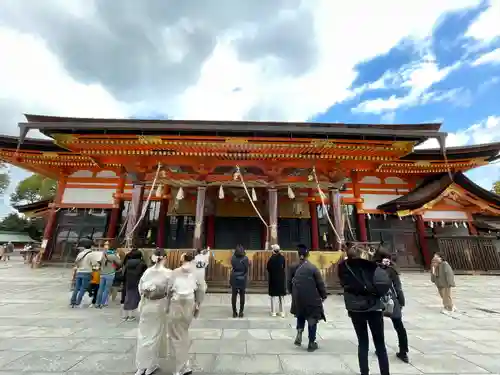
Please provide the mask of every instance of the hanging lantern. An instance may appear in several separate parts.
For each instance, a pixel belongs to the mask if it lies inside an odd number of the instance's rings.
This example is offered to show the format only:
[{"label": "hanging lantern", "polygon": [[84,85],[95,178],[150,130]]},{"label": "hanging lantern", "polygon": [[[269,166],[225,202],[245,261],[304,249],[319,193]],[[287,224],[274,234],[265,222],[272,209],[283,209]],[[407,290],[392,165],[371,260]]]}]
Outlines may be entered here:
[{"label": "hanging lantern", "polygon": [[295,195],[291,187],[290,186],[289,184],[288,187],[287,191],[289,199],[293,199],[291,200],[295,199]]},{"label": "hanging lantern", "polygon": [[327,243],[328,238],[327,240],[327,234],[328,233],[324,232],[322,237],[324,242]]},{"label": "hanging lantern", "polygon": [[384,213],[383,216],[384,220],[388,219],[387,218],[387,214]]},{"label": "hanging lantern", "polygon": [[403,217],[398,215],[399,219],[399,220],[403,220]]},{"label": "hanging lantern", "polygon": [[91,215],[93,214],[93,209],[89,209],[88,214]]},{"label": "hanging lantern", "polygon": [[371,214],[369,213],[367,213],[367,217],[370,221],[371,217]]},{"label": "hanging lantern", "polygon": [[441,227],[444,227],[445,226],[445,222],[443,221],[441,221]]},{"label": "hanging lantern", "polygon": [[220,185],[218,194],[218,198],[220,199],[224,199],[225,196],[223,187],[224,186]]},{"label": "hanging lantern", "polygon": [[461,223],[463,224],[463,227],[467,229],[468,227],[466,222]]},{"label": "hanging lantern", "polygon": [[157,187],[155,194],[155,195],[157,198],[161,198],[163,195],[163,185],[161,184],[160,183]]},{"label": "hanging lantern", "polygon": [[455,222],[452,224],[456,227],[454,228],[458,228],[458,224],[459,223]]},{"label": "hanging lantern", "polygon": [[258,200],[257,195],[255,189],[256,188],[252,188],[251,194],[252,200],[252,201],[256,202]]},{"label": "hanging lantern", "polygon": [[179,188],[176,195],[176,200],[179,201],[184,199],[184,192],[182,187],[179,187]]},{"label": "hanging lantern", "polygon": [[414,216],[412,214],[412,221],[415,222],[416,220]]},{"label": "hanging lantern", "polygon": [[429,224],[430,228],[434,228],[434,222],[432,221],[431,220]]}]

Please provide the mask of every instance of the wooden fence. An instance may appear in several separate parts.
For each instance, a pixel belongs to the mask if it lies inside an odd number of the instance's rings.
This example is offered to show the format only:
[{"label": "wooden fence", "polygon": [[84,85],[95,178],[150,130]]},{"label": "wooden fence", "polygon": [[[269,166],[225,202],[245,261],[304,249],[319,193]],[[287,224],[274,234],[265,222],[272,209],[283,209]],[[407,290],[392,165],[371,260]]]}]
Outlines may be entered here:
[{"label": "wooden fence", "polygon": [[500,271],[500,241],[494,237],[472,236],[454,236],[452,237],[443,237],[429,238],[428,242],[433,253],[438,252],[443,254],[454,270],[469,271]]}]

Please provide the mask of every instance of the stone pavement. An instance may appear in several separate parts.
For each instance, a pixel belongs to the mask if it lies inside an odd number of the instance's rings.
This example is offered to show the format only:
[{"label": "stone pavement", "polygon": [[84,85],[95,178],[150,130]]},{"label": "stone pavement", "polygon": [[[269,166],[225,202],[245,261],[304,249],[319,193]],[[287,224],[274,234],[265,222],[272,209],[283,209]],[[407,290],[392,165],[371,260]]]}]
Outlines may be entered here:
[{"label": "stone pavement", "polygon": [[[25,374],[35,375],[48,374],[133,374],[136,323],[120,322],[118,305],[102,310],[88,309],[69,309],[68,304],[69,270],[47,269],[31,270],[17,261],[0,265],[0,375]],[[350,374],[358,372],[356,338],[339,296],[331,296],[326,303],[328,322],[320,324],[319,331],[320,350],[312,354],[293,346],[294,322],[292,318],[273,318],[268,315],[267,296],[249,295],[245,319],[230,319],[229,295],[209,295],[192,331],[193,340],[192,351],[197,373],[238,374]],[[386,325],[387,341],[391,358],[391,373],[396,374],[500,374],[500,278],[484,276],[457,276],[456,301],[461,312],[452,317],[440,314],[440,302],[427,274],[404,274],[403,278],[408,304],[404,312],[411,348],[411,364],[400,363],[393,357],[398,344],[389,320]],[[371,369],[374,374],[378,373],[377,359],[372,355]]]}]

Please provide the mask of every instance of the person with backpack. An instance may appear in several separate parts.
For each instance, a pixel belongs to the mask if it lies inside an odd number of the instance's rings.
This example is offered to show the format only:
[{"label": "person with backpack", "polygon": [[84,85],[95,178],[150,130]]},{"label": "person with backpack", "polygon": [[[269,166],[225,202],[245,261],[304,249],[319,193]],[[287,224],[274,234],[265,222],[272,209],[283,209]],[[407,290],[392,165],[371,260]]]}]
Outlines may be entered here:
[{"label": "person with backpack", "polygon": [[385,343],[384,330],[384,310],[391,306],[386,301],[392,283],[386,271],[378,266],[373,259],[373,254],[364,247],[355,245],[347,250],[347,259],[338,264],[338,275],[343,291],[345,306],[352,323],[358,339],[358,358],[361,375],[369,375],[369,344],[368,327],[371,332],[379,364],[380,375],[389,375],[389,362]]},{"label": "person with backpack", "polygon": [[160,359],[167,359],[167,323],[168,295],[172,271],[165,266],[166,257],[166,253],[164,249],[157,248],[151,258],[153,265],[145,271],[140,280],[138,288],[141,296],[141,300],[140,317],[138,327],[136,357],[135,361],[137,370],[136,375],[150,375],[156,372],[160,366]]},{"label": "person with backpack", "polygon": [[97,308],[102,308],[103,306],[107,306],[108,300],[109,295],[114,281],[116,270],[120,265],[121,261],[113,249],[109,249],[106,243],[104,252],[102,254],[102,258],[100,262],[100,281],[99,288],[97,294],[97,298],[95,306]]},{"label": "person with backpack", "polygon": [[269,258],[266,267],[268,274],[268,293],[270,297],[271,313],[273,317],[277,316],[276,307],[278,307],[278,312],[281,317],[285,317],[284,306],[284,297],[286,294],[286,264],[285,257],[281,254],[279,245],[275,244],[270,247],[273,253]]},{"label": "person with backpack", "polygon": [[385,270],[392,282],[392,286],[391,290],[393,294],[394,307],[392,313],[388,316],[391,320],[398,337],[398,342],[399,350],[396,354],[397,358],[406,363],[409,363],[408,352],[409,350],[407,333],[402,318],[402,310],[405,305],[405,298],[398,270],[389,253],[384,251],[378,251],[376,255],[379,266]]},{"label": "person with backpack", "polygon": [[181,266],[172,272],[170,292],[169,320],[168,329],[171,353],[174,359],[175,365],[174,375],[191,374],[192,370],[189,358],[189,353],[191,342],[189,331],[193,318],[197,317],[199,313],[204,291],[199,282],[197,277],[193,273],[192,262],[195,256],[191,253],[184,253],[181,258]]},{"label": "person with backpack", "polygon": [[148,267],[143,259],[143,255],[141,251],[135,248],[129,253],[129,257],[125,266],[124,267],[124,289],[126,290],[125,299],[123,306],[124,313],[122,318],[126,321],[131,321],[136,320],[135,313],[141,299],[138,287],[140,279]]},{"label": "person with backpack", "polygon": [[307,247],[301,244],[298,248],[299,263],[291,266],[289,270],[288,285],[288,290],[292,297],[291,312],[296,318],[296,326],[297,332],[294,344],[301,347],[302,341],[302,337],[305,327],[306,321],[308,326],[308,336],[309,340],[307,350],[312,352],[318,349],[318,345],[316,341],[317,331],[317,325],[320,320],[326,321],[323,304],[327,297],[325,285],[322,277],[317,267],[308,261],[309,251]]},{"label": "person with backpack", "polygon": [[[244,314],[245,298],[245,294],[247,283],[249,268],[249,261],[244,249],[242,245],[237,245],[231,260],[231,266],[232,266],[230,278],[230,285],[232,289],[231,301],[233,313],[233,318],[239,317],[243,318]],[[239,313],[236,308],[238,294],[240,299]]]}]

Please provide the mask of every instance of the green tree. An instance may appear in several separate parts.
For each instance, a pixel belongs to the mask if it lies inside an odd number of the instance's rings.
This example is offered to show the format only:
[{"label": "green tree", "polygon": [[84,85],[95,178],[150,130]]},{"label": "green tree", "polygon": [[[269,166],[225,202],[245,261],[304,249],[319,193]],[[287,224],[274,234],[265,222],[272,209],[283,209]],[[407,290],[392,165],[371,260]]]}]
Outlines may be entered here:
[{"label": "green tree", "polygon": [[27,204],[36,202],[54,197],[56,190],[57,184],[55,180],[50,179],[38,174],[34,174],[19,183],[16,188],[14,193],[11,196],[11,202],[14,204]]},{"label": "green tree", "polygon": [[29,234],[32,238],[37,240],[41,238],[44,222],[42,218],[38,218],[28,219],[15,213],[11,213],[4,218],[4,219],[0,221],[0,230],[4,231],[17,232],[25,232]]},{"label": "green tree", "polygon": [[496,182],[493,185],[492,191],[497,194],[500,195],[500,180]]},{"label": "green tree", "polygon": [[6,167],[5,163],[0,161],[0,196],[4,194],[10,183],[10,177],[6,169]]}]

